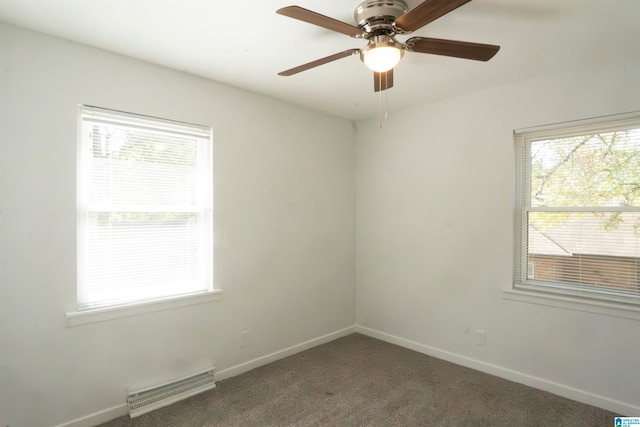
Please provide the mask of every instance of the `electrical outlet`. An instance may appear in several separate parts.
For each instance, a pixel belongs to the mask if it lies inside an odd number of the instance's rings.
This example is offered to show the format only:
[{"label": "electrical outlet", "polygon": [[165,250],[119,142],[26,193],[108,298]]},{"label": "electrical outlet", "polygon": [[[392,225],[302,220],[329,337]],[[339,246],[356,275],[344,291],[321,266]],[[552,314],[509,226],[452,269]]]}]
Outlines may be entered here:
[{"label": "electrical outlet", "polygon": [[476,344],[482,346],[486,346],[486,332],[483,330],[476,330]]},{"label": "electrical outlet", "polygon": [[250,331],[248,330],[246,331],[241,332],[241,347],[245,347],[249,345],[250,341]]}]

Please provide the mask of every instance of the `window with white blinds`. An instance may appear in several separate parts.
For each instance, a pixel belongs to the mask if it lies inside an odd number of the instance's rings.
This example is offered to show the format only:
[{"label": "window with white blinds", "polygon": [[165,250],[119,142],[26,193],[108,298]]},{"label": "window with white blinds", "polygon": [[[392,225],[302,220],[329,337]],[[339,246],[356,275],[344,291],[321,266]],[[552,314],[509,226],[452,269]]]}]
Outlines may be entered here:
[{"label": "window with white blinds", "polygon": [[203,293],[212,290],[213,273],[212,202],[212,145],[210,128],[83,106],[79,108],[80,128],[78,162],[78,278],[77,301],[79,311],[166,299],[172,297]]},{"label": "window with white blinds", "polygon": [[640,113],[636,113],[514,132],[516,146],[515,267],[515,287],[591,299],[636,304],[640,304]]}]

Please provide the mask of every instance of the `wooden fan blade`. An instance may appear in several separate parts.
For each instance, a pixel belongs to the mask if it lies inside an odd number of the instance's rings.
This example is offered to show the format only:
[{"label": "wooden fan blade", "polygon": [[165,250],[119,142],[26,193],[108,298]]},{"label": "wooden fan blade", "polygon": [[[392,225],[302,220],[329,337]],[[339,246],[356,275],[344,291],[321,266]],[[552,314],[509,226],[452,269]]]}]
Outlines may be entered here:
[{"label": "wooden fan blade", "polygon": [[311,62],[278,73],[278,75],[285,76],[290,76],[309,69],[331,62],[348,56],[355,55],[360,53],[360,49],[351,49],[345,51],[334,54]]},{"label": "wooden fan blade", "polygon": [[393,87],[393,69],[386,72],[374,72],[374,92],[382,91]]},{"label": "wooden fan blade", "polygon": [[440,55],[482,61],[487,61],[493,57],[499,50],[501,46],[468,42],[439,39],[420,37],[412,37],[405,44],[407,50],[415,52]]},{"label": "wooden fan blade", "polygon": [[367,33],[361,29],[352,25],[343,22],[298,6],[289,6],[277,10],[276,13],[312,24],[353,37],[360,38],[364,37]]},{"label": "wooden fan blade", "polygon": [[467,3],[472,0],[426,0],[400,17],[395,21],[395,25],[406,32],[412,32],[437,19],[459,7]]}]

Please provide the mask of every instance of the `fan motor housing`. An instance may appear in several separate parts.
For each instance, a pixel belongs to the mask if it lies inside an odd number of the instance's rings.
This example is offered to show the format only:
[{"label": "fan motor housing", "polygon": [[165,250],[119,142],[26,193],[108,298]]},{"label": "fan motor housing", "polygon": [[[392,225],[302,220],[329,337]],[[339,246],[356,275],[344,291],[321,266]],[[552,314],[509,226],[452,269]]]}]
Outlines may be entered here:
[{"label": "fan motor housing", "polygon": [[354,13],[354,18],[358,26],[374,36],[376,32],[396,32],[393,25],[396,19],[405,14],[409,9],[405,1],[401,0],[366,0],[358,5]]}]

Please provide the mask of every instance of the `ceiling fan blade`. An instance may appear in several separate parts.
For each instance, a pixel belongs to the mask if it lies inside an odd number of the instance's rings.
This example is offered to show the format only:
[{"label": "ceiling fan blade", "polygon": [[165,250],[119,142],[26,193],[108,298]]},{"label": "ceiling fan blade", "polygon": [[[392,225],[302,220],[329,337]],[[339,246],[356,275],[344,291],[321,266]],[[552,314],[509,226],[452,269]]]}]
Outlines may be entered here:
[{"label": "ceiling fan blade", "polygon": [[393,69],[386,72],[374,72],[374,92],[383,91],[392,87],[393,87]]},{"label": "ceiling fan blade", "polygon": [[412,32],[437,19],[459,7],[467,3],[472,0],[426,0],[400,17],[395,21],[395,25],[406,32]]},{"label": "ceiling fan blade", "polygon": [[441,39],[420,37],[413,37],[406,41],[405,45],[407,50],[413,52],[432,54],[482,61],[487,61],[493,57],[499,50],[501,46],[476,43]]},{"label": "ceiling fan blade", "polygon": [[352,25],[343,22],[298,6],[289,6],[277,10],[276,13],[312,24],[353,37],[360,38],[364,37],[367,33],[361,29]]},{"label": "ceiling fan blade", "polygon": [[355,55],[360,53],[360,49],[352,49],[344,51],[310,62],[278,73],[278,75],[283,76],[290,76],[309,69],[331,62],[345,57]]}]

